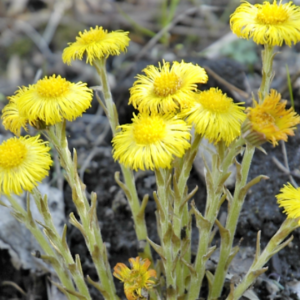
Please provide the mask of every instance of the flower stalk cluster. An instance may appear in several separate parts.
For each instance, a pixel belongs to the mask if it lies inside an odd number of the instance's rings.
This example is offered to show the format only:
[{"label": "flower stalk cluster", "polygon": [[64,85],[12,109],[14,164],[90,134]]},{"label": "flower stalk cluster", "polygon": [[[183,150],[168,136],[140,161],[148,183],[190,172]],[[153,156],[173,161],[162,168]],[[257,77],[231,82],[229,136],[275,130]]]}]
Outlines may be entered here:
[{"label": "flower stalk cluster", "polygon": [[[102,92],[100,103],[104,109],[113,134],[112,145],[112,156],[120,165],[124,182],[120,181],[120,172],[115,173],[115,180],[125,193],[131,209],[136,235],[139,242],[138,257],[129,259],[131,268],[119,262],[112,273],[97,216],[97,196],[92,192],[90,202],[86,195],[85,186],[78,175],[76,149],[71,155],[66,134],[66,123],[80,116],[91,105],[92,91],[83,83],[72,83],[57,75],[47,76],[31,86],[20,88],[9,100],[3,111],[2,117],[5,128],[20,136],[23,129],[32,126],[40,130],[57,151],[66,179],[72,191],[72,199],[76,207],[78,218],[71,212],[70,221],[82,234],[93,261],[98,277],[97,283],[88,276],[86,283],[78,254],[73,257],[66,241],[67,225],[61,237],[55,227],[49,210],[46,196],[42,197],[37,186],[47,175],[52,164],[48,144],[37,137],[15,137],[0,144],[0,194],[5,194],[10,202],[13,215],[29,229],[41,246],[43,253],[40,258],[51,263],[61,283],[53,283],[70,299],[91,299],[87,282],[97,288],[106,300],[119,300],[112,276],[122,281],[126,298],[130,300],[175,300],[180,299],[195,300],[202,296],[201,289],[205,275],[208,283],[207,300],[214,300],[223,297],[232,300],[238,300],[259,275],[267,271],[266,265],[269,259],[291,241],[290,232],[300,226],[300,191],[288,183],[277,196],[279,206],[284,208],[287,218],[262,252],[260,248],[260,232],[258,232],[255,258],[248,272],[238,285],[231,283],[229,293],[224,297],[224,283],[230,264],[239,250],[239,245],[234,246],[234,239],[239,217],[248,190],[261,180],[268,179],[262,174],[249,181],[248,176],[255,148],[269,141],[273,146],[293,135],[300,118],[292,109],[286,109],[286,103],[278,92],[270,89],[274,73],[272,68],[274,46],[281,46],[283,42],[290,46],[300,40],[300,9],[291,3],[285,4],[275,2],[253,5],[247,2],[242,3],[231,16],[230,24],[233,32],[242,38],[253,38],[254,42],[264,45],[262,53],[262,82],[252,106],[246,109],[242,103],[236,103],[219,89],[215,88],[205,91],[200,86],[209,79],[203,67],[182,61],[163,62],[145,68],[131,88],[129,102],[139,112],[133,115],[131,124],[119,124],[118,114],[107,79],[106,61],[109,56],[125,52],[129,42],[128,32],[119,31],[109,32],[98,26],[82,33],[63,51],[63,61],[69,65],[75,59],[86,57],[86,62],[95,68],[99,76]],[[203,139],[207,139],[215,148],[211,151],[212,165],[204,158],[207,197],[205,211],[201,213],[192,199],[198,188],[188,191],[187,184],[195,157]],[[158,244],[149,238],[144,213],[149,198],[146,194],[141,202],[138,197],[133,172],[139,170],[151,170],[155,173],[157,188],[153,193],[156,209]],[[44,221],[40,222],[33,220],[30,209],[30,196],[27,197],[27,210],[23,209],[14,198],[13,193],[18,195],[27,190],[32,196]],[[218,229],[220,236],[219,259],[215,270],[211,272],[206,269],[206,263],[217,248],[215,244],[215,234]],[[225,183],[230,175],[229,168],[233,163],[236,167],[236,180],[233,194],[226,188]],[[198,247],[193,260],[191,251],[193,218],[195,219],[199,237]],[[225,225],[218,220],[220,206],[227,201],[227,216]],[[150,247],[160,256],[155,264]],[[235,159],[239,154],[242,158],[240,163]]]},{"label": "flower stalk cluster", "polygon": [[78,299],[75,294],[77,292],[72,280],[69,275],[68,267],[63,261],[57,253],[51,246],[49,242],[36,223],[33,218],[30,209],[30,197],[27,198],[27,208],[26,212],[16,199],[10,195],[7,195],[7,199],[8,199],[11,205],[11,210],[13,215],[19,222],[24,224],[38,242],[44,252],[44,253],[41,257],[45,262],[50,263],[53,267],[62,285],[58,285],[61,291],[70,291],[68,294],[68,299],[74,300]]},{"label": "flower stalk cluster", "polygon": [[99,278],[101,283],[97,285],[99,290],[105,290],[105,293],[109,299],[118,299],[112,277],[107,256],[107,251],[102,239],[96,211],[97,203],[97,197],[95,193],[92,194],[90,205],[86,197],[84,184],[80,180],[77,170],[77,155],[75,149],[72,158],[68,147],[68,143],[65,134],[65,122],[63,123],[59,123],[49,129],[47,133],[49,140],[52,142],[60,157],[60,163],[66,172],[66,179],[72,190],[72,198],[77,210],[81,222],[78,221],[73,213],[70,214],[70,223],[78,229],[83,235],[92,258]]}]

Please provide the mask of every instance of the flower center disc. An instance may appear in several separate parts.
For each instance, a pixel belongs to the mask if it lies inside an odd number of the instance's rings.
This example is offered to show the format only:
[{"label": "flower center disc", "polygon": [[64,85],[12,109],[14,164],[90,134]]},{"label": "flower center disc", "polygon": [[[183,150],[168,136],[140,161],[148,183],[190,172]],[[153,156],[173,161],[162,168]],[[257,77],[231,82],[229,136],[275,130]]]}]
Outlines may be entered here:
[{"label": "flower center disc", "polygon": [[37,92],[41,97],[48,98],[55,98],[63,96],[65,93],[69,91],[70,87],[70,82],[67,82],[65,78],[57,77],[52,77],[40,80],[36,83]]},{"label": "flower center disc", "polygon": [[198,100],[203,107],[208,110],[215,113],[223,113],[227,112],[229,108],[231,103],[231,99],[222,94],[222,92],[220,91],[213,93],[208,93],[209,91],[207,92],[202,92]]},{"label": "flower center disc", "polygon": [[275,125],[275,120],[273,116],[265,112],[262,112],[258,114],[255,118],[255,123],[260,124],[260,126],[264,127],[268,125]]},{"label": "flower center disc", "polygon": [[279,25],[285,22],[288,18],[288,14],[286,10],[284,9],[282,5],[277,6],[277,4],[273,4],[267,3],[258,11],[256,18],[260,23],[268,25]]},{"label": "flower center disc", "polygon": [[136,286],[138,288],[142,288],[144,284],[143,275],[145,274],[141,274],[140,270],[132,270],[130,276],[129,280],[128,281],[129,285],[134,286]]},{"label": "flower center disc", "polygon": [[134,127],[133,132],[135,140],[138,144],[142,144],[146,145],[156,143],[156,142],[161,140],[165,136],[166,124],[160,119],[149,117],[139,121],[138,123],[134,124]]},{"label": "flower center disc", "polygon": [[98,29],[91,29],[91,30],[80,35],[80,38],[77,38],[80,43],[84,45],[100,42],[106,37],[107,33],[101,28],[96,28]]},{"label": "flower center disc", "polygon": [[9,139],[0,146],[0,167],[4,168],[5,169],[10,169],[16,167],[17,167],[22,163],[25,158],[27,153],[27,149],[25,145],[23,143],[16,139]]},{"label": "flower center disc", "polygon": [[162,74],[154,80],[154,88],[155,94],[159,96],[164,97],[175,94],[177,90],[181,88],[182,81],[176,74],[172,73],[164,73]]}]

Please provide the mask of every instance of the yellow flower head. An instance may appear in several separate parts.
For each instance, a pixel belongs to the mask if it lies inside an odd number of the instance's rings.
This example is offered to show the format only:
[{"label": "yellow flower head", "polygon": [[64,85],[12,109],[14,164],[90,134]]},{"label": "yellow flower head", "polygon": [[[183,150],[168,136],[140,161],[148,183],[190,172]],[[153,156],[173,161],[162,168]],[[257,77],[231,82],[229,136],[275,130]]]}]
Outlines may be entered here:
[{"label": "yellow flower head", "polygon": [[152,269],[148,270],[151,263],[149,259],[142,259],[139,257],[134,258],[130,258],[129,261],[131,266],[130,270],[124,263],[119,263],[114,267],[114,271],[113,275],[124,283],[124,288],[125,294],[128,300],[144,300],[148,299],[147,295],[148,295],[147,291],[151,289],[155,283],[156,276],[156,271]]},{"label": "yellow flower head", "polygon": [[64,49],[62,57],[64,63],[71,64],[71,61],[77,59],[82,60],[84,54],[86,57],[86,63],[92,64],[95,59],[107,58],[110,55],[118,55],[122,52],[125,52],[130,40],[128,37],[129,32],[117,31],[113,31],[109,33],[101,27],[96,26],[96,28],[92,28],[88,31],[80,32],[78,37],[76,37],[76,42],[68,44],[70,45]]},{"label": "yellow flower head", "polygon": [[274,0],[272,4],[266,1],[262,4],[257,4],[253,5],[247,2],[242,3],[231,16],[230,23],[232,31],[239,37],[247,39],[252,38],[256,44],[266,44],[274,46],[281,46],[285,42],[289,47],[293,43],[295,44],[300,41],[300,7],[294,5],[293,2],[282,4],[282,0],[280,0],[278,5],[276,0]]},{"label": "yellow flower head", "polygon": [[172,66],[167,62],[163,61],[163,65],[159,64],[158,68],[152,65],[149,66],[142,71],[147,75],[138,75],[136,81],[130,91],[130,95],[129,104],[131,104],[141,112],[167,113],[176,111],[190,105],[193,100],[194,93],[197,89],[197,83],[207,83],[208,77],[204,69],[191,63],[180,62],[173,62]]},{"label": "yellow flower head", "polygon": [[4,125],[13,132],[19,133],[22,126],[24,128],[27,120],[31,125],[41,119],[47,125],[52,125],[61,122],[65,119],[71,121],[82,115],[85,110],[90,107],[93,95],[92,90],[88,88],[85,83],[79,82],[74,84],[59,76],[54,75],[40,80],[35,84],[28,87],[24,87],[18,90],[15,95],[10,97],[10,103],[3,109],[3,115]]},{"label": "yellow flower head", "polygon": [[52,161],[49,153],[50,149],[47,144],[47,142],[42,141],[39,136],[31,137],[27,136],[18,138],[17,137],[11,138],[3,142],[0,146],[0,193],[8,194],[8,195],[13,193],[18,195],[22,193],[23,190],[30,191],[48,175],[48,171],[52,163]]},{"label": "yellow flower head", "polygon": [[277,145],[279,140],[287,141],[288,135],[292,136],[294,134],[293,130],[296,129],[296,125],[300,123],[300,117],[296,114],[292,108],[286,110],[286,101],[281,101],[281,95],[274,90],[271,90],[271,93],[265,98],[263,104],[258,104],[254,99],[254,108],[247,108],[247,121],[243,125],[243,132],[247,134],[245,137],[251,144],[251,139],[255,138],[259,141],[256,143],[261,144],[267,141],[273,144],[273,146]]},{"label": "yellow flower head", "polygon": [[[295,219],[300,218],[300,192],[300,188],[295,188],[289,183],[283,187],[280,191],[281,193],[277,195],[276,196],[279,207],[283,207],[284,209],[284,213],[286,213],[288,218]],[[299,226],[300,224],[300,219],[299,220]]]},{"label": "yellow flower head", "polygon": [[20,114],[18,109],[17,102],[16,100],[12,100],[3,108],[2,113],[3,124],[6,130],[9,130],[15,134],[15,135],[20,136],[22,126],[27,132],[27,126],[28,120],[26,116]]},{"label": "yellow flower head", "polygon": [[187,149],[190,147],[189,138],[190,140],[189,126],[182,120],[176,117],[169,115],[168,116],[162,115],[149,115],[145,113],[142,113],[137,116],[134,114],[133,123],[119,126],[122,130],[118,132],[112,140],[113,146],[113,158],[126,166],[135,170],[140,169],[142,170],[149,169],[153,170],[159,168],[170,168],[173,156],[182,157]]},{"label": "yellow flower head", "polygon": [[241,125],[247,115],[243,112],[244,108],[241,103],[235,104],[231,98],[227,97],[227,95],[222,93],[222,91],[216,88],[210,88],[212,89],[195,94],[193,106],[190,108],[183,110],[181,116],[186,118],[187,124],[194,124],[196,132],[204,136],[211,142],[215,143],[220,141],[224,141],[228,145],[237,137],[240,135],[241,129]]}]

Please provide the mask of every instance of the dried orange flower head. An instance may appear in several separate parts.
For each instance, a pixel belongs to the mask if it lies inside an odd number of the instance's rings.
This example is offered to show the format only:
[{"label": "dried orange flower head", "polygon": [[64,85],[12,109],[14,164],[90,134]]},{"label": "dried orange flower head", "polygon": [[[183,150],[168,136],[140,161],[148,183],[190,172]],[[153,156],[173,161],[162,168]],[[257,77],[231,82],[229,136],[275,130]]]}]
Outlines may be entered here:
[{"label": "dried orange flower head", "polygon": [[282,4],[282,0],[278,2],[274,0],[272,4],[266,1],[262,4],[257,4],[253,5],[245,1],[241,4],[231,16],[230,23],[232,31],[239,37],[247,39],[252,38],[255,43],[260,44],[267,44],[273,46],[281,46],[285,42],[289,47],[293,43],[295,44],[300,41],[300,7],[293,4],[293,2]]},{"label": "dried orange flower head", "polygon": [[124,263],[119,263],[114,267],[114,271],[113,275],[124,283],[124,291],[126,296],[128,300],[142,300],[147,299],[148,290],[152,289],[155,283],[156,276],[156,271],[153,269],[148,270],[151,264],[150,259],[143,259],[139,257],[134,258],[130,258],[129,261],[131,266],[130,270]]},{"label": "dried orange flower head", "polygon": [[281,101],[281,95],[274,90],[271,90],[271,93],[265,98],[263,103],[259,104],[254,100],[254,108],[247,108],[247,119],[243,125],[242,130],[245,138],[251,143],[257,146],[267,141],[271,143],[275,146],[277,145],[279,140],[287,141],[288,135],[293,136],[296,128],[295,126],[300,123],[300,117],[294,112],[293,108],[285,109],[286,105],[286,101]]}]

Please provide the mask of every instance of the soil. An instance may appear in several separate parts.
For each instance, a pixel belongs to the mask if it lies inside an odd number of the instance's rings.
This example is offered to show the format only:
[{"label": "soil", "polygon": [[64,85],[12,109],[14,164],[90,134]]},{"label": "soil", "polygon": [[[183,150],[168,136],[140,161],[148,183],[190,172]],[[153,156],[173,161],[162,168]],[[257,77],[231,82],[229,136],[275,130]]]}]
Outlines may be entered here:
[{"label": "soil", "polygon": [[[84,172],[84,180],[88,192],[96,191],[98,198],[98,205],[97,212],[100,223],[103,239],[107,246],[111,268],[118,262],[127,263],[128,258],[137,256],[137,243],[133,227],[130,209],[123,194],[114,179],[114,173],[121,170],[111,157],[111,134],[108,133],[102,143],[98,146],[98,150]],[[267,151],[268,156],[256,149],[249,176],[249,180],[260,174],[268,175],[269,179],[254,186],[248,193],[240,216],[236,234],[236,243],[242,239],[240,246],[250,251],[249,257],[254,254],[257,232],[261,230],[261,246],[264,247],[286,217],[278,207],[275,196],[284,184],[289,181],[289,176],[274,163],[274,156],[283,163],[283,152],[281,146],[274,147],[268,143],[262,146]],[[274,297],[267,279],[276,279],[283,288],[278,290],[275,296],[279,299],[297,299],[296,295],[287,287],[287,282],[300,281],[300,262],[299,258],[300,240],[300,229],[294,232],[294,239],[291,244],[273,257],[267,265],[270,269],[266,272],[265,281],[258,281],[254,289],[260,300]],[[38,276],[27,270],[17,270],[12,266],[8,252],[0,249],[0,300],[17,299],[47,299],[46,287],[47,275]],[[206,59],[193,56],[191,49],[183,56],[176,56],[176,60],[182,59],[208,67],[230,83],[241,89],[246,90],[244,79],[245,74],[251,76],[259,76],[259,72],[255,73],[256,65],[252,69],[229,58],[211,59]],[[89,127],[89,133],[86,126],[91,123],[82,118],[68,124],[69,144],[70,148],[76,147],[79,159],[79,166],[83,163],[93,148],[94,139],[102,132],[106,122]],[[133,109],[127,105],[128,99],[128,89],[132,84],[134,76],[139,73],[148,64],[157,63],[151,57],[136,63],[129,74],[124,68],[118,74],[114,73],[116,83],[113,91],[122,123],[130,122]],[[146,194],[151,195],[146,209],[146,220],[149,236],[153,241],[159,243],[156,228],[155,214],[156,206],[152,196],[155,186],[154,174],[150,171],[137,174],[136,184],[140,199]],[[80,255],[84,273],[96,280],[97,276],[80,232],[68,223],[68,241],[72,253]],[[298,129],[294,137],[290,137],[286,147],[290,170],[294,173],[294,178],[299,185],[300,133]],[[188,186],[191,191],[197,184],[199,188],[194,198],[197,207],[202,213],[204,209],[206,193],[204,184],[195,170],[192,170]],[[64,188],[65,210],[66,216],[75,211],[69,187],[65,184]],[[227,86],[222,84],[211,76],[209,83],[201,88],[204,89],[213,86],[218,86],[235,99],[236,94]],[[3,285],[5,281],[13,282],[27,292],[27,297],[10,285]],[[119,296],[124,297],[122,284],[116,280],[116,284]],[[65,74],[68,79],[77,78],[70,69],[64,69]],[[102,299],[98,292],[91,288],[92,299]],[[94,106],[87,114],[96,114],[98,103],[94,100]],[[126,58],[133,61],[136,50],[128,53]],[[295,102],[300,104],[298,90],[294,90]],[[115,60],[111,60],[108,65],[113,68]],[[200,296],[205,298],[205,287]],[[95,85],[94,81],[90,79],[89,85]],[[193,250],[196,246],[196,241],[193,241]],[[220,244],[217,236],[215,243]],[[298,113],[300,108],[296,106]],[[1,134],[5,134],[2,128]],[[225,205],[222,211],[226,211]]]}]

